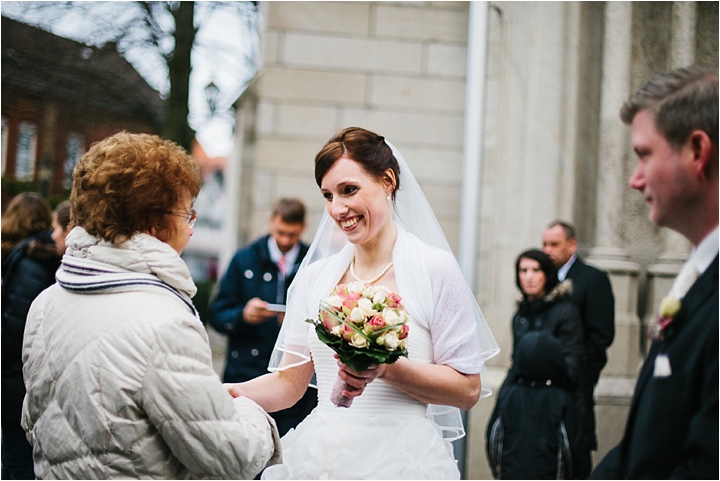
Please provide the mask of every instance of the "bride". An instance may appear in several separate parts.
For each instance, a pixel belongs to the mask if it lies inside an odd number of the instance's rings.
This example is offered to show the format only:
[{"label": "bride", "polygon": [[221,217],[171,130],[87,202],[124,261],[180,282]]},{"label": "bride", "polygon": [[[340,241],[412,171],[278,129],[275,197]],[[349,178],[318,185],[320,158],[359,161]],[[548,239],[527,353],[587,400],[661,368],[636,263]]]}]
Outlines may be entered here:
[{"label": "bride", "polygon": [[[271,360],[270,373],[245,383],[226,385],[232,396],[248,396],[270,413],[294,405],[316,374],[319,406],[299,425],[282,439],[284,464],[268,467],[262,479],[459,479],[460,474],[449,442],[464,435],[459,409],[470,410],[482,394],[480,375],[485,361],[499,350],[425,197],[401,155],[383,137],[362,128],[349,127],[335,135],[315,157],[315,179],[326,202],[326,211],[311,247],[290,290],[288,310]],[[308,319],[317,317],[319,301],[329,296],[335,285],[357,281],[384,286],[400,295],[410,318],[408,357],[391,364],[374,365],[358,373],[338,361],[331,349],[320,342]],[[337,407],[330,401],[332,388],[338,376],[348,385],[343,394],[354,400],[349,408]]]}]

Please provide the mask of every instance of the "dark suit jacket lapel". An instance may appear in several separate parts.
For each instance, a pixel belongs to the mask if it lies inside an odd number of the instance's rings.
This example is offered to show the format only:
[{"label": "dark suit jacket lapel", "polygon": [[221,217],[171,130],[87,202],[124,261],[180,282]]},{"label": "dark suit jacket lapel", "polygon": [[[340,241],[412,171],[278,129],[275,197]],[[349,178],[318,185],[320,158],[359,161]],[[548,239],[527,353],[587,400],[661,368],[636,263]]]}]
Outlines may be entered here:
[{"label": "dark suit jacket lapel", "polygon": [[[683,299],[681,305],[681,309],[678,313],[677,318],[672,322],[676,323],[673,335],[678,335],[680,331],[687,325],[688,320],[702,305],[718,286],[718,256],[716,256],[713,262],[703,274],[693,285]],[[641,396],[640,394],[645,388],[654,371],[654,362],[658,352],[662,349],[662,343],[658,342],[653,342],[651,349],[644,363],[638,379],[628,420],[627,431],[632,430],[636,413],[638,401]],[[627,437],[628,432],[624,435]]]}]

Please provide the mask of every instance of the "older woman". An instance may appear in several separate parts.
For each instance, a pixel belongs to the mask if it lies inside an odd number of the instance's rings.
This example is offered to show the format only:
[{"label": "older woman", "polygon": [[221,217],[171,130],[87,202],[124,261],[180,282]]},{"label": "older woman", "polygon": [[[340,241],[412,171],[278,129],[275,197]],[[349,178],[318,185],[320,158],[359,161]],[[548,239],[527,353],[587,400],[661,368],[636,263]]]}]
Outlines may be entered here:
[{"label": "older woman", "polygon": [[272,419],[250,399],[230,397],[213,370],[207,336],[190,298],[197,292],[181,255],[190,238],[196,215],[191,206],[201,187],[199,164],[177,145],[152,135],[120,133],[93,145],[74,169],[71,197],[73,229],[66,238],[67,250],[57,277],[58,283],[39,296],[29,313],[23,350],[24,373],[27,390],[22,422],[34,447],[35,471],[39,478],[240,478],[251,478],[279,457],[279,440]]},{"label": "older woman", "polygon": [[513,339],[513,363],[497,397],[497,402],[488,426],[486,447],[491,468],[497,479],[572,479],[573,454],[579,438],[577,391],[582,371],[583,335],[579,313],[569,299],[571,287],[569,280],[558,284],[556,269],[551,259],[540,250],[530,249],[519,255],[516,262],[516,283],[522,295],[512,321]]}]

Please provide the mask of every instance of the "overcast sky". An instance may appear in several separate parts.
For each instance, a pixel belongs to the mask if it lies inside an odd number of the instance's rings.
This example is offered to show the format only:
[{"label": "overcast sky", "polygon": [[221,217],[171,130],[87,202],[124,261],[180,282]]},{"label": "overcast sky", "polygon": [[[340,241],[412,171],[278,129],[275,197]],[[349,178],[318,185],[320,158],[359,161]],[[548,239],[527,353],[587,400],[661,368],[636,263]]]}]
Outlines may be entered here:
[{"label": "overcast sky", "polygon": [[[238,2],[199,2],[195,17],[196,23],[200,25],[192,55],[193,68],[190,79],[189,124],[197,133],[197,137],[209,156],[225,156],[230,154],[232,147],[232,129],[234,120],[231,110],[232,103],[237,99],[256,70],[252,62],[257,62],[257,34],[251,26],[259,22],[249,22],[242,14],[242,4]],[[48,19],[48,10],[28,10],[27,5],[35,2],[21,2],[3,1],[0,5],[2,14],[49,30],[58,35],[85,42],[84,32],[89,30],[87,14],[66,14]],[[168,93],[167,71],[158,52],[141,46],[132,46],[123,53],[152,87],[162,93]],[[108,21],[123,24],[131,14],[132,2],[83,2],[83,7],[91,7],[93,14]],[[210,119],[204,88],[211,81],[221,89],[215,118]],[[172,25],[172,17],[164,19]]]}]

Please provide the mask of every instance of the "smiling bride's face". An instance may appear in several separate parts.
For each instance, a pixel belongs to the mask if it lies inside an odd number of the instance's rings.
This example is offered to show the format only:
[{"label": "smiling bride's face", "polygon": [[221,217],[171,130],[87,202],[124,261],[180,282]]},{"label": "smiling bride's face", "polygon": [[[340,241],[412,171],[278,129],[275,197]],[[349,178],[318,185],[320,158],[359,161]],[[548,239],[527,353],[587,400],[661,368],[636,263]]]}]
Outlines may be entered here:
[{"label": "smiling bride's face", "polygon": [[321,192],[326,201],[329,214],[350,242],[356,245],[363,245],[375,239],[378,234],[392,222],[391,203],[387,198],[392,191],[394,175],[389,168],[383,179],[377,179],[364,171],[360,164],[347,157],[340,157],[327,172],[322,179]]}]

